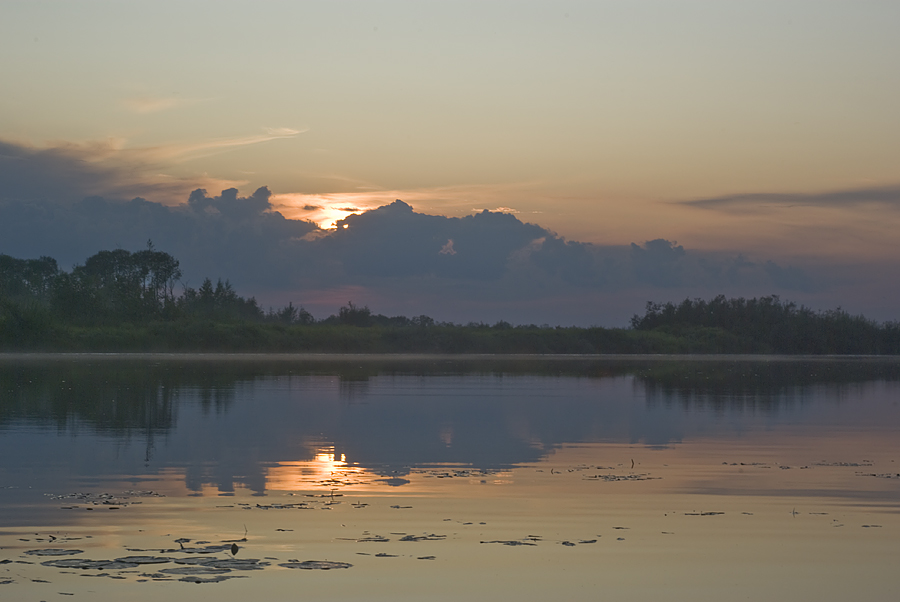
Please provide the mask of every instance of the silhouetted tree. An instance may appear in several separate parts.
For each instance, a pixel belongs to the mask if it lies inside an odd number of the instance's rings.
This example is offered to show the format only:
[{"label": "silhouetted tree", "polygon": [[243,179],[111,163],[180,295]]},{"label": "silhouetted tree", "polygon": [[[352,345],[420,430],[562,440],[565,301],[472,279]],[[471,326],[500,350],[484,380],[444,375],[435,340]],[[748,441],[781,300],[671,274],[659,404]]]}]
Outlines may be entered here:
[{"label": "silhouetted tree", "polygon": [[371,326],[372,322],[371,310],[366,306],[360,308],[356,306],[351,302],[348,302],[348,305],[340,308],[338,315],[338,320],[339,324],[363,327]]},{"label": "silhouetted tree", "polygon": [[178,303],[187,315],[199,316],[207,319],[229,321],[247,320],[252,321],[261,321],[264,317],[264,313],[253,297],[246,299],[237,295],[229,281],[218,279],[214,288],[210,279],[206,277],[198,290],[187,287]]}]

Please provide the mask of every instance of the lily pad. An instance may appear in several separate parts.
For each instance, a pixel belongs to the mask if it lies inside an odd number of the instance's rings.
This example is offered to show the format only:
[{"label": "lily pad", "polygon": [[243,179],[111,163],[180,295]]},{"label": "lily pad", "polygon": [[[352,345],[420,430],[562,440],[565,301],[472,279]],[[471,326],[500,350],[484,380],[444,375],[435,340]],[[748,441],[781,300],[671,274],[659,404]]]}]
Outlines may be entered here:
[{"label": "lily pad", "polygon": [[122,562],[138,564],[158,564],[171,562],[173,560],[171,557],[157,556],[126,556],[128,557],[117,558],[115,562]]},{"label": "lily pad", "polygon": [[83,553],[83,550],[71,549],[48,548],[46,549],[35,549],[26,551],[24,554],[40,556],[66,556],[79,554]]},{"label": "lily pad", "polygon": [[221,545],[210,545],[200,548],[183,548],[179,551],[184,553],[193,554],[210,554],[231,549],[231,545],[227,544],[223,544]]},{"label": "lily pad", "polygon": [[352,564],[344,562],[307,560],[309,561],[297,562],[290,562],[278,564],[282,567],[294,569],[317,570],[345,569],[353,566]]},{"label": "lily pad", "polygon": [[127,562],[121,562],[113,560],[103,560],[73,559],[64,559],[45,561],[40,564],[44,566],[51,566],[59,568],[90,570],[113,569],[137,568],[138,564]]},{"label": "lily pad", "polygon": [[444,535],[438,535],[432,533],[432,534],[416,536],[417,535],[407,535],[401,538],[400,541],[436,541],[443,540],[448,536]]},{"label": "lily pad", "polygon": [[201,584],[206,583],[214,583],[224,581],[228,579],[239,578],[246,577],[239,575],[218,575],[207,578],[200,576],[190,575],[181,578],[179,581]]},{"label": "lily pad", "polygon": [[269,566],[269,562],[260,562],[259,559],[245,559],[227,558],[225,559],[210,559],[206,562],[202,563],[202,566],[211,567],[222,569],[243,570],[262,570],[265,566]]},{"label": "lily pad", "polygon": [[230,569],[224,569],[199,565],[192,566],[183,566],[172,568],[161,569],[160,573],[179,575],[199,575],[222,574],[230,572]]}]

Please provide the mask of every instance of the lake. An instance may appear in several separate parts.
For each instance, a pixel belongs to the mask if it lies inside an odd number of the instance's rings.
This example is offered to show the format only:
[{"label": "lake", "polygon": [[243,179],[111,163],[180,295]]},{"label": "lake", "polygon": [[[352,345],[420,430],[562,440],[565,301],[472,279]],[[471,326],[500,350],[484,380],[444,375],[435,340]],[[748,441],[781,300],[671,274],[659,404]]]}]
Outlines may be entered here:
[{"label": "lake", "polygon": [[152,601],[197,594],[218,600],[556,600],[892,600],[900,597],[900,361],[872,358],[721,357],[483,357],[91,355],[0,355],[0,600]]}]

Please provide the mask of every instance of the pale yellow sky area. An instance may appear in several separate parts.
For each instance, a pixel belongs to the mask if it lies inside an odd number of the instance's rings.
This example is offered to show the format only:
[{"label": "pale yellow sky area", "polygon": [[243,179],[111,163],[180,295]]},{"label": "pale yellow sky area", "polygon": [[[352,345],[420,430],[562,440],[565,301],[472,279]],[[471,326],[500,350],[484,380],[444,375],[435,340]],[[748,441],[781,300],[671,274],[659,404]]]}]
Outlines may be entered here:
[{"label": "pale yellow sky area", "polygon": [[[420,212],[459,216],[486,209],[508,211],[572,240],[618,245],[666,237],[690,248],[779,253],[790,256],[874,259],[897,256],[900,196],[869,203],[821,198],[833,192],[878,189],[900,186],[900,76],[895,64],[900,52],[900,4],[893,2],[813,2],[495,2],[485,3],[357,2],[4,2],[0,9],[0,66],[5,88],[0,100],[0,141],[64,153],[75,161],[87,161],[92,178],[76,178],[86,194],[145,198],[170,204],[183,202],[192,188],[204,187],[212,194],[234,185],[244,194],[268,185],[277,211],[328,227],[346,215],[402,199]],[[752,194],[807,195],[800,206],[788,201],[695,206],[686,201]]]}]

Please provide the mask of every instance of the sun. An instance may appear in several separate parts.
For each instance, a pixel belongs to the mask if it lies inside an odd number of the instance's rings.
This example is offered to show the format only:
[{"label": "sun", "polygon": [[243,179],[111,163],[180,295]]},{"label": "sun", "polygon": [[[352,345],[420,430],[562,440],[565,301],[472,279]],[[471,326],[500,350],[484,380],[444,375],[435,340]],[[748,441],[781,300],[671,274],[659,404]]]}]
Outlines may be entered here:
[{"label": "sun", "polygon": [[379,196],[374,196],[368,193],[303,194],[299,193],[285,193],[273,195],[270,199],[273,209],[279,212],[288,219],[298,219],[311,221],[324,230],[333,230],[337,228],[337,223],[348,216],[361,213],[384,204],[384,200]]}]

